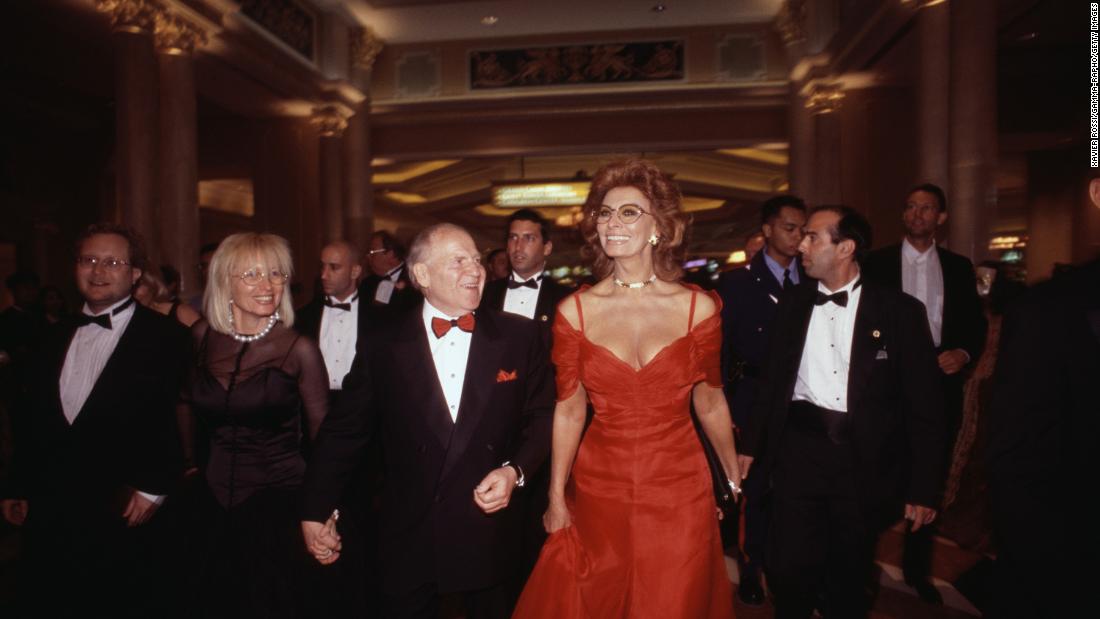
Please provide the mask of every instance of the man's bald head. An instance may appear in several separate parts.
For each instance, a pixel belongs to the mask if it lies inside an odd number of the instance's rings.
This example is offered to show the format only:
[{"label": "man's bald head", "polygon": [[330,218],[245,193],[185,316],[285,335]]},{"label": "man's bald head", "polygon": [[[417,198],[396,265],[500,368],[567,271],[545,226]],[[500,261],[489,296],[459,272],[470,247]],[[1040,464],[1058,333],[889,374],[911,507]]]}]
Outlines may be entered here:
[{"label": "man's bald head", "polygon": [[328,244],[321,250],[321,280],[324,293],[337,301],[344,301],[351,297],[357,288],[362,269],[360,262],[362,254],[356,245],[344,240],[338,240]]}]

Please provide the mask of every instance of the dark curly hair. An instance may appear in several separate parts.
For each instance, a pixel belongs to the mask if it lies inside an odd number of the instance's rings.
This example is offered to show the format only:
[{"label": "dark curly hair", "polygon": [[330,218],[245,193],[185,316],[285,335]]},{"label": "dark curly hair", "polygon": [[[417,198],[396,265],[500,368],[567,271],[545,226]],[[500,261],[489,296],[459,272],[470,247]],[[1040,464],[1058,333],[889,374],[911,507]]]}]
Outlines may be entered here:
[{"label": "dark curly hair", "polygon": [[600,244],[595,214],[603,203],[606,194],[613,189],[626,186],[633,187],[642,193],[650,203],[650,213],[655,219],[660,240],[653,251],[653,266],[657,277],[664,281],[675,281],[681,278],[683,273],[682,265],[686,251],[686,232],[692,218],[681,210],[681,192],[670,174],[663,173],[652,161],[634,158],[613,162],[601,168],[594,176],[584,208],[584,217],[579,226],[586,244],[582,248],[582,256],[593,262],[593,273],[599,280],[609,276],[613,269],[613,260],[608,257]]}]

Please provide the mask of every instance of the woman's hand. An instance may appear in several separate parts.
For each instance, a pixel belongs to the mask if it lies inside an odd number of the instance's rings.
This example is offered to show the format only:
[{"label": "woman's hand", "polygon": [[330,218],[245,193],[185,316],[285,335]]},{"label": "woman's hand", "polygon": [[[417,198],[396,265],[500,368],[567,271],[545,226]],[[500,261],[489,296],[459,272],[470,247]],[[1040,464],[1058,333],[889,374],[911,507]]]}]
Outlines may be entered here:
[{"label": "woman's hand", "polygon": [[548,509],[543,516],[543,521],[544,527],[549,535],[557,531],[571,526],[572,522],[572,518],[568,508],[565,503],[564,499],[555,499],[551,498]]}]

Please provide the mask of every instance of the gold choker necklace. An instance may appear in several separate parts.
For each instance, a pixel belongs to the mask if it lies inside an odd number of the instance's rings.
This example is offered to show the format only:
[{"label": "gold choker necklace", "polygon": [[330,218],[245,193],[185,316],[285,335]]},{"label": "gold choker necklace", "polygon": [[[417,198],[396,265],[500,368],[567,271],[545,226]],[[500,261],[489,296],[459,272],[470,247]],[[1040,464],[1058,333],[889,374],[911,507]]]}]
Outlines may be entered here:
[{"label": "gold choker necklace", "polygon": [[643,281],[630,283],[622,281],[617,277],[614,278],[614,284],[620,287],[631,289],[640,289],[650,285],[656,280],[656,275],[654,274],[648,279]]}]

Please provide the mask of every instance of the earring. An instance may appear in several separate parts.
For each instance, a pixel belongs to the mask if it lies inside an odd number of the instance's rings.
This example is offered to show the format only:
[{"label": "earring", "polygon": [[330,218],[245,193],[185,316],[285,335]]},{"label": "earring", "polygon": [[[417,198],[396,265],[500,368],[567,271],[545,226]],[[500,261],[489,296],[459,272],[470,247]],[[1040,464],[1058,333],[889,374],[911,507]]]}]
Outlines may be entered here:
[{"label": "earring", "polygon": [[228,305],[228,320],[230,325],[232,325],[234,321],[233,314],[233,307],[234,303],[232,299],[230,299]]},{"label": "earring", "polygon": [[652,246],[656,246],[661,238],[655,233],[648,239],[649,244]]}]

